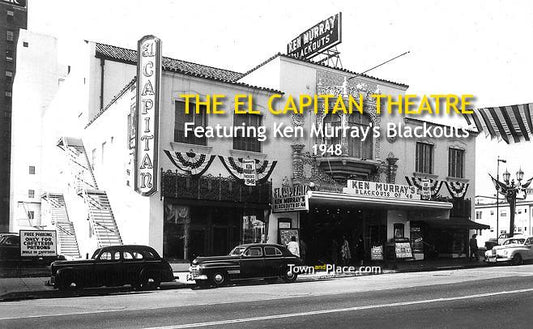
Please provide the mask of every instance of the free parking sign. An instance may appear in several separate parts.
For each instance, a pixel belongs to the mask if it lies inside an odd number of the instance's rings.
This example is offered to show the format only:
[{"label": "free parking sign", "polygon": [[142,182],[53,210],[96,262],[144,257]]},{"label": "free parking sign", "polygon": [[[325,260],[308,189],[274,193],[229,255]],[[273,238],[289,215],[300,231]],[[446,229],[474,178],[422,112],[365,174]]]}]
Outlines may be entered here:
[{"label": "free parking sign", "polygon": [[34,257],[53,256],[57,256],[57,234],[55,230],[20,230],[20,247],[22,257]]}]

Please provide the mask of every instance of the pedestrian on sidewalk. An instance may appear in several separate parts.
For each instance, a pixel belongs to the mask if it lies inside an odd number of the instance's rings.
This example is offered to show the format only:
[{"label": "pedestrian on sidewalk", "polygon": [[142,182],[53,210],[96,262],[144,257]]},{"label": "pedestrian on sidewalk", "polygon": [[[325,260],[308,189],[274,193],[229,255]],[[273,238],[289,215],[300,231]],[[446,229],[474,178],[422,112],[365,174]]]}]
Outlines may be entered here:
[{"label": "pedestrian on sidewalk", "polygon": [[477,234],[473,234],[470,240],[469,241],[470,251],[469,258],[471,261],[473,257],[476,261],[479,261],[478,247],[476,238],[477,236]]},{"label": "pedestrian on sidewalk", "polygon": [[301,239],[300,242],[299,249],[300,253],[300,257],[303,263],[305,264],[306,262],[306,258],[307,246],[303,239]]},{"label": "pedestrian on sidewalk", "polygon": [[287,245],[287,249],[294,255],[298,257],[300,257],[300,251],[299,244],[296,240],[296,237],[292,235],[291,240]]},{"label": "pedestrian on sidewalk", "polygon": [[339,245],[338,245],[336,237],[335,239],[334,237],[330,245],[330,256],[332,264],[337,264],[338,260]]},{"label": "pedestrian on sidewalk", "polygon": [[343,236],[343,243],[341,247],[341,252],[342,262],[344,266],[349,265],[351,258],[350,246],[348,241],[346,238],[346,236]]},{"label": "pedestrian on sidewalk", "polygon": [[359,262],[359,265],[363,266],[365,251],[364,240],[361,234],[359,237],[356,243],[355,251],[356,261]]}]

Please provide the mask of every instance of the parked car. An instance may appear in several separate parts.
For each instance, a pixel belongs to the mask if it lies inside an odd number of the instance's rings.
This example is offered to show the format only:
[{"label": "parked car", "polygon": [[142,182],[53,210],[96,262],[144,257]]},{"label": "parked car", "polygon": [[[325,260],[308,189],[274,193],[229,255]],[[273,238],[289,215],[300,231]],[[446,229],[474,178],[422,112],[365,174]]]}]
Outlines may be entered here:
[{"label": "parked car", "polygon": [[491,250],[493,247],[498,245],[498,242],[496,238],[491,238],[485,242],[485,246],[486,250]]},{"label": "parked car", "polygon": [[[510,238],[510,233],[501,233],[498,238],[498,244],[501,245],[504,243],[506,239]],[[513,237],[518,238],[518,237],[523,238],[527,238],[521,233],[515,233],[513,236]]]},{"label": "parked car", "polygon": [[157,288],[161,282],[169,282],[174,281],[173,271],[169,263],[165,260],[151,247],[139,245],[125,245],[104,247],[96,250],[90,260],[58,261],[51,263],[51,282],[55,288],[62,290],[74,288],[109,286],[120,286],[129,284],[138,289],[144,289]]},{"label": "parked car", "polygon": [[501,246],[495,246],[490,250],[485,251],[485,262],[508,262],[514,265],[522,264],[524,260],[528,260],[533,259],[533,236],[528,237],[516,237],[510,238],[505,240]]},{"label": "parked car", "polygon": [[227,255],[223,256],[197,257],[192,263],[190,269],[191,278],[200,286],[207,286],[211,285],[220,286],[227,284],[231,280],[258,278],[263,278],[269,281],[274,281],[280,278],[286,282],[293,282],[297,279],[297,274],[290,271],[290,265],[300,266],[302,262],[298,257],[294,255],[284,246],[275,244],[244,244],[236,247]]}]

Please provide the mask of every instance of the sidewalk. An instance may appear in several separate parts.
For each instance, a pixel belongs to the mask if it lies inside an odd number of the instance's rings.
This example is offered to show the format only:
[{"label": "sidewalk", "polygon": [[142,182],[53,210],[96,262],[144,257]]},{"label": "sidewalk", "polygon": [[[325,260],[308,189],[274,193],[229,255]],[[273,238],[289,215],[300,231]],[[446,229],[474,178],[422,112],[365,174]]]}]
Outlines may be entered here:
[{"label": "sidewalk", "polygon": [[[0,278],[0,301],[14,300],[34,298],[67,297],[108,294],[111,293],[133,293],[129,287],[111,288],[97,288],[84,290],[82,295],[80,292],[68,292],[67,294],[59,292],[52,287],[47,285],[49,279],[48,275],[38,277]],[[403,261],[395,263],[390,262],[386,263],[365,264],[365,266],[382,266],[382,274],[409,272],[432,271],[493,266],[480,261],[477,262],[466,259],[438,259],[436,260],[407,262]],[[188,264],[179,263],[177,264],[171,264],[174,271],[176,282],[163,284],[161,289],[170,289],[185,288],[190,286],[195,283],[187,280],[188,268]],[[341,274],[333,273],[327,274],[321,270],[313,274],[308,274],[299,276],[298,280],[305,281],[332,280],[336,278],[354,276],[353,274]]]}]

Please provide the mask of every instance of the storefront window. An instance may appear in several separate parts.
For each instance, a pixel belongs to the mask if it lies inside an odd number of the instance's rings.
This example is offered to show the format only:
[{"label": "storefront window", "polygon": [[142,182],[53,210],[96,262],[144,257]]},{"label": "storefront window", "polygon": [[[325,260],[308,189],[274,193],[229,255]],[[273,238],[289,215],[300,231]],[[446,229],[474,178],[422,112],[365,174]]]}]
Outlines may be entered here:
[{"label": "storefront window", "polygon": [[177,260],[192,260],[198,256],[204,256],[227,255],[233,248],[242,243],[265,242],[265,222],[263,222],[263,210],[245,210],[241,208],[214,206],[209,207],[174,204],[167,202],[165,206],[163,237],[163,256],[168,259]]},{"label": "storefront window", "polygon": [[242,243],[259,243],[265,241],[265,223],[259,220],[255,216],[243,216],[243,228],[242,226],[243,238]]}]

